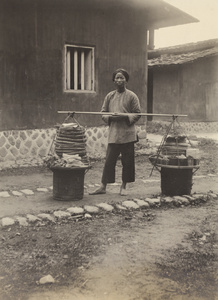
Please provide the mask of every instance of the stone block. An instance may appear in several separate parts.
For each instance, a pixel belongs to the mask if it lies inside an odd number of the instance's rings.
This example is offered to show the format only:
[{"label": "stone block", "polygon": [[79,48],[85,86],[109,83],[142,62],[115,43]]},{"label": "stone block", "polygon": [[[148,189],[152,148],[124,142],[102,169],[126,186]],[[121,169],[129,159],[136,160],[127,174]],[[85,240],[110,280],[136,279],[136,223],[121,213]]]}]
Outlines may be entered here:
[{"label": "stone block", "polygon": [[19,131],[18,130],[15,130],[11,131],[11,133],[15,140],[17,140],[19,136]]},{"label": "stone block", "polygon": [[26,195],[34,195],[34,192],[31,190],[27,189],[24,189],[20,191]]},{"label": "stone block", "polygon": [[15,141],[13,136],[9,136],[8,139],[8,143],[9,141],[10,145],[14,146],[15,145]]},{"label": "stone block", "polygon": [[32,141],[31,140],[27,140],[24,144],[27,148],[31,148],[32,144]]},{"label": "stone block", "polygon": [[161,198],[145,198],[145,201],[149,203],[150,206],[156,206],[161,204],[160,199]]},{"label": "stone block", "polygon": [[9,151],[5,158],[5,161],[14,161],[15,159],[15,158]]},{"label": "stone block", "polygon": [[217,199],[217,194],[213,193],[214,192],[209,192],[208,195],[210,198]]},{"label": "stone block", "polygon": [[87,211],[89,213],[98,213],[99,212],[99,208],[95,206],[91,206],[85,205],[84,207],[85,211]]},{"label": "stone block", "polygon": [[207,200],[207,194],[199,193],[195,193],[197,194],[192,194],[192,197],[196,200]]},{"label": "stone block", "polygon": [[83,216],[87,219],[91,219],[93,217],[89,214],[87,213]]},{"label": "stone block", "polygon": [[48,189],[46,188],[37,188],[37,191],[40,192],[48,192]]},{"label": "stone block", "polygon": [[7,153],[6,149],[2,147],[1,149],[0,147],[0,156],[4,158],[5,156],[6,158]]},{"label": "stone block", "polygon": [[45,141],[46,137],[45,132],[42,132],[41,135],[42,139],[44,139]]},{"label": "stone block", "polygon": [[131,209],[138,209],[139,207],[139,205],[135,203],[136,202],[129,200],[125,200],[127,201],[123,201],[122,204],[124,207]]},{"label": "stone block", "polygon": [[15,157],[17,157],[17,156],[19,152],[17,148],[13,147],[10,149],[11,154]]},{"label": "stone block", "polygon": [[1,222],[3,227],[8,226],[14,225],[15,224],[15,220],[11,218],[7,217],[3,218],[2,218]]},{"label": "stone block", "polygon": [[36,145],[39,147],[41,147],[43,144],[43,140],[40,136],[36,141]]},{"label": "stone block", "polygon": [[71,207],[66,210],[72,215],[81,214],[85,213],[84,212],[84,209],[80,207]]},{"label": "stone block", "polygon": [[21,141],[20,140],[16,140],[16,143],[15,144],[17,149],[20,149],[21,143]]},{"label": "stone block", "polygon": [[97,206],[109,212],[114,210],[114,207],[113,206],[106,203],[99,203],[101,204],[97,204]]},{"label": "stone block", "polygon": [[41,278],[40,277],[39,283],[42,284],[50,284],[55,282],[54,278],[50,275],[47,275],[45,276]]},{"label": "stone block", "polygon": [[33,148],[32,146],[31,153],[30,151],[31,156],[36,156],[37,155],[38,147],[34,146]]},{"label": "stone block", "polygon": [[36,140],[38,138],[39,134],[38,132],[33,132],[32,137],[31,135],[32,140]]},{"label": "stone block", "polygon": [[33,215],[29,214],[26,215],[28,216],[26,216],[29,222],[34,223],[41,220],[41,219]]},{"label": "stone block", "polygon": [[180,204],[185,205],[189,205],[190,203],[188,199],[186,197],[182,196],[173,196],[173,201]]},{"label": "stone block", "polygon": [[12,194],[15,196],[22,196],[24,194],[18,191],[12,191]]},{"label": "stone block", "polygon": [[186,197],[189,201],[190,202],[194,202],[195,200],[195,198],[189,195],[185,195],[182,197]]},{"label": "stone block", "polygon": [[7,140],[6,139],[4,136],[0,136],[0,147],[3,147]]},{"label": "stone block", "polygon": [[26,156],[28,154],[29,150],[29,149],[22,146],[20,150],[20,154],[24,156]]},{"label": "stone block", "polygon": [[41,148],[40,150],[39,148],[38,155],[42,157],[43,157],[47,155],[48,153],[48,149],[46,148]]},{"label": "stone block", "polygon": [[162,202],[168,204],[173,203],[173,198],[171,197],[163,197],[161,200]]},{"label": "stone block", "polygon": [[28,223],[26,218],[24,217],[16,217],[16,219],[18,222],[20,226],[28,226]]},{"label": "stone block", "polygon": [[27,139],[27,130],[26,132],[24,131],[20,131],[20,139],[24,141]]},{"label": "stone block", "polygon": [[72,215],[68,212],[64,211],[56,211],[53,213],[55,217],[59,219],[66,218],[70,217]]},{"label": "stone block", "polygon": [[133,199],[137,204],[139,207],[145,208],[149,208],[150,207],[149,203],[143,200],[139,199]]},{"label": "stone block", "polygon": [[98,140],[99,139],[102,137],[102,132],[100,131],[98,131],[97,136]]},{"label": "stone block", "polygon": [[127,210],[127,208],[119,204],[117,204],[115,205],[117,209],[122,210]]},{"label": "stone block", "polygon": [[43,213],[37,215],[39,216],[37,217],[41,218],[41,219],[46,221],[47,220],[48,221],[55,222],[55,220],[53,216],[49,214]]},{"label": "stone block", "polygon": [[6,191],[1,191],[0,193],[0,197],[5,198],[10,197],[10,194]]}]

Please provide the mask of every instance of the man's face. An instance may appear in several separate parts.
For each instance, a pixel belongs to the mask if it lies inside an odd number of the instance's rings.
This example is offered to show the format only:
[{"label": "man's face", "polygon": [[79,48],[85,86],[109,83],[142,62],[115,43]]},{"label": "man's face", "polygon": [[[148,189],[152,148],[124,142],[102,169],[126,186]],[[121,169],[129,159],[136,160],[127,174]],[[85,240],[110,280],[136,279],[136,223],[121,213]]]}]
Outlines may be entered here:
[{"label": "man's face", "polygon": [[121,73],[117,73],[114,79],[114,82],[117,87],[122,88],[120,87],[125,87],[125,86],[127,82],[125,76]]}]

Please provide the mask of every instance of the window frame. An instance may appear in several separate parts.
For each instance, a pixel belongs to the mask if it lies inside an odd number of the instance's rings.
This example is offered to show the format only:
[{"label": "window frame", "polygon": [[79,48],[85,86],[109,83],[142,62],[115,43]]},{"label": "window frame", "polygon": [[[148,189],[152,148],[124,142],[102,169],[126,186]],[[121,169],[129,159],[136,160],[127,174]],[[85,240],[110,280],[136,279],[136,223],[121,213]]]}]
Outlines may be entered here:
[{"label": "window frame", "polygon": [[[70,44],[68,43],[64,45],[64,71],[63,82],[64,92],[69,93],[95,93],[95,47],[91,46],[86,46],[74,44]],[[91,65],[90,63],[91,72],[90,70],[91,77],[90,81],[91,89],[76,89],[68,88],[69,80],[68,78],[71,76],[72,72],[68,66],[70,63],[68,60],[70,59],[71,61],[72,57],[69,58],[67,53],[69,48],[75,48],[87,50],[87,49],[90,50],[91,60]],[[84,68],[84,56],[81,62],[81,68]],[[77,68],[78,67],[74,68],[73,72],[77,74],[78,70]],[[81,76],[83,76],[83,85],[84,83],[84,72],[82,72]],[[73,58],[76,59],[78,58]]]}]

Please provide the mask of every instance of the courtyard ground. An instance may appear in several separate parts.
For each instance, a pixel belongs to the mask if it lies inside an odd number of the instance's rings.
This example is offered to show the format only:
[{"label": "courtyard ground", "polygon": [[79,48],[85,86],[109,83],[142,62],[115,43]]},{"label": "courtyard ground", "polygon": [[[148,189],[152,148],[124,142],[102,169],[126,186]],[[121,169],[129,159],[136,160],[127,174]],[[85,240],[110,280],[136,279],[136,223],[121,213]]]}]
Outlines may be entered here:
[{"label": "courtyard ground", "polygon": [[[206,202],[188,206],[171,206],[132,210],[107,212],[101,211],[90,218],[81,217],[68,220],[58,220],[54,223],[50,222],[28,226],[21,226],[17,224],[0,228],[0,300],[33,300],[50,299],[79,300],[88,299],[122,300],[191,299],[214,300],[218,298],[217,282],[218,278],[217,270],[218,246],[218,224],[217,217],[218,199],[211,199]],[[44,168],[22,168],[14,170],[1,171],[1,191],[17,191],[28,189],[34,191],[33,195],[18,197],[12,196],[0,199],[1,203],[0,218],[30,213],[36,215],[41,212],[50,212],[75,206],[94,205],[104,202],[109,204],[120,203],[125,199],[144,199],[161,193],[159,172],[155,170],[150,178],[152,168],[147,155],[136,157],[136,183],[128,185],[130,195],[123,197],[119,195],[120,172],[121,166],[119,161],[117,168],[117,185],[109,185],[107,195],[89,196],[88,191],[93,190],[100,181],[103,165],[102,161],[92,162],[92,167],[85,176],[85,182],[84,199],[77,201],[54,201],[52,197],[52,190],[48,190],[52,185],[52,172]],[[201,154],[201,167],[193,177],[193,183],[192,193],[206,193],[210,191],[218,195],[218,157],[217,144],[212,140],[202,138],[198,141]],[[52,275],[55,283],[40,284],[40,278],[47,275]],[[40,188],[48,188],[47,194],[36,190]]]}]

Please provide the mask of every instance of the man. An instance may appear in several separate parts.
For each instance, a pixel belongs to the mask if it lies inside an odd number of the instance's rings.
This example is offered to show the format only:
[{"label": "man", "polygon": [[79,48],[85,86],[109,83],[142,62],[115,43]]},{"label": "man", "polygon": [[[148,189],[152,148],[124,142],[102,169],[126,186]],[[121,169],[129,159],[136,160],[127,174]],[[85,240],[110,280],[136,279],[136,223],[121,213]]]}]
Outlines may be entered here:
[{"label": "man", "polygon": [[[108,183],[115,183],[115,169],[118,157],[121,153],[122,171],[122,183],[120,189],[120,195],[126,195],[126,183],[135,181],[135,165],[134,144],[137,140],[137,137],[135,127],[135,122],[139,121],[140,115],[133,114],[141,112],[139,100],[136,94],[126,88],[127,83],[129,79],[129,75],[127,71],[123,69],[117,69],[113,74],[112,79],[117,89],[106,95],[101,112],[111,112],[115,114],[111,115],[101,115],[104,122],[109,125],[109,129],[108,144],[105,163],[102,177],[101,186],[95,191],[91,193],[91,195],[104,194],[106,193],[106,188]],[[126,113],[126,115],[119,115],[119,113]]]}]

